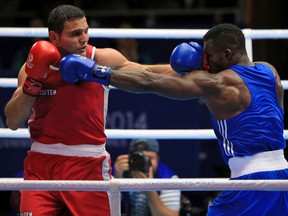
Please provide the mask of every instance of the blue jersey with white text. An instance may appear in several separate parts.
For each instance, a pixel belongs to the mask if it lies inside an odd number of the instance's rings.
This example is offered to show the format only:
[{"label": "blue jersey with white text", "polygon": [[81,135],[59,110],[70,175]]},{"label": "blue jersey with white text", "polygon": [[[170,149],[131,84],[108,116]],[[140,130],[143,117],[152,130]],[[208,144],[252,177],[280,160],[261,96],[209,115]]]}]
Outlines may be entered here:
[{"label": "blue jersey with white text", "polygon": [[224,120],[216,120],[212,114],[210,115],[212,120],[213,126],[224,161],[227,163],[230,158],[235,156],[237,157],[250,156],[260,152],[276,150],[285,148],[285,140],[283,136],[284,124],[283,120],[284,116],[284,111],[280,106],[277,100],[276,91],[276,83],[275,76],[271,69],[266,64],[255,64],[255,66],[245,66],[235,65],[229,68],[234,71],[240,76],[247,86],[251,94],[251,103],[243,112],[231,118]]}]

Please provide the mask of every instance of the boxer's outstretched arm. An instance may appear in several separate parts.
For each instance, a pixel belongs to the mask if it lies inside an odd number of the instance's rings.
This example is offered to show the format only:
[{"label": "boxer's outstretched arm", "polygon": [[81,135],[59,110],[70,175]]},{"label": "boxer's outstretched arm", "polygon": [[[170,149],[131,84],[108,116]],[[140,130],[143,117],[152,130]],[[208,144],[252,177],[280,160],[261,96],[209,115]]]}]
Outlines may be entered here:
[{"label": "boxer's outstretched arm", "polygon": [[112,49],[107,48],[105,49],[99,49],[96,56],[92,59],[82,56],[75,54],[69,54],[62,58],[60,62],[59,69],[61,75],[64,80],[69,83],[78,83],[78,81],[95,82],[108,86],[109,84],[110,73],[112,69],[124,71],[145,71],[160,74],[165,74],[179,77],[179,75],[173,70],[169,64],[147,65],[139,64],[135,62],[128,61],[119,51]]},{"label": "boxer's outstretched arm", "polygon": [[[120,66],[116,67],[110,67],[98,65],[96,61],[82,56],[69,54],[60,61],[60,72],[65,81],[72,83],[76,83],[79,80],[91,82],[97,82],[104,85],[111,85],[126,91],[137,92],[149,92],[158,94],[170,98],[182,100],[208,96],[209,91],[214,91],[217,86],[217,81],[213,78],[214,74],[210,74],[203,70],[194,71],[182,77],[174,77],[169,75],[155,73],[157,66],[160,71],[167,68],[166,66],[159,66],[155,65],[153,69],[145,66],[127,61]],[[150,73],[154,71],[154,73]]]},{"label": "boxer's outstretched arm", "polygon": [[219,89],[219,83],[215,77],[218,75],[210,74],[205,71],[200,70],[192,72],[183,77],[176,77],[151,73],[143,71],[132,71],[112,70],[110,76],[110,85],[114,86],[120,89],[133,92],[144,93],[155,93],[159,95],[174,99],[183,100],[209,96],[211,92],[216,93]]}]

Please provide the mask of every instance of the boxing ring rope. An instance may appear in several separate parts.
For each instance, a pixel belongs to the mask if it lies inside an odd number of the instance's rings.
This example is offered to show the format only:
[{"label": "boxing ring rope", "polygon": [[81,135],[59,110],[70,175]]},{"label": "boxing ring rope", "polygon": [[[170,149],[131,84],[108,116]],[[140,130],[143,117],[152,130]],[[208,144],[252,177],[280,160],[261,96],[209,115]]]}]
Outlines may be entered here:
[{"label": "boxing ring rope", "polygon": [[[213,179],[113,179],[106,181],[26,181],[20,178],[2,178],[0,181],[0,190],[59,190],[108,191],[111,197],[111,216],[117,216],[120,209],[120,191],[128,191],[141,190],[143,191],[168,189],[167,190],[207,191],[238,190],[288,190],[288,180],[245,180]],[[149,38],[172,39],[201,39],[207,31],[206,29],[113,29],[89,28],[89,34],[91,38]],[[168,139],[216,139],[214,132],[210,129],[182,130],[124,130],[113,129],[105,131],[109,139],[126,138],[137,138],[141,137],[145,138]],[[288,30],[278,29],[265,29],[261,30],[243,29],[246,39],[246,46],[249,58],[252,60],[252,39],[288,39]],[[0,28],[0,37],[48,37],[47,28]],[[29,133],[27,128],[23,128],[13,131],[9,129],[0,128],[0,138],[29,138]],[[17,87],[17,78],[0,78],[0,87],[5,88],[13,88]],[[281,83],[286,91],[288,88],[288,81],[284,80]],[[288,138],[288,130],[284,130],[284,136],[287,141]]]},{"label": "boxing ring rope", "polygon": [[145,191],[156,190],[172,190],[195,191],[207,191],[238,190],[259,190],[263,191],[288,190],[288,180],[230,180],[227,178],[220,178],[214,179],[210,178],[188,179],[185,178],[177,179],[112,179],[109,181],[82,181],[72,180],[68,181],[60,180],[43,180],[39,181],[35,180],[24,180],[20,178],[2,178],[0,181],[0,190],[47,190],[51,191],[55,190],[60,191],[76,190],[87,191],[112,191],[116,192],[123,191],[131,191],[140,190]]},{"label": "boxing ring rope", "polygon": [[186,178],[178,179],[112,179],[109,181],[56,181],[41,180],[43,181],[28,180],[9,178],[0,179],[0,190],[47,190],[51,191],[55,190],[60,191],[76,190],[87,191],[106,191],[110,194],[111,216],[119,216],[120,208],[120,191],[133,191],[137,190],[146,191],[154,190],[158,191],[163,189],[168,190],[197,191],[211,191],[234,190],[281,191],[288,190],[288,180],[230,180],[226,178],[210,179],[184,179]]},{"label": "boxing ring rope", "polygon": [[[216,139],[213,129],[155,129],[106,129],[105,133],[106,133],[108,139],[133,139],[137,138],[158,139],[188,139],[207,140],[211,140]],[[15,131],[5,128],[0,128],[0,138],[30,138],[30,134],[27,128],[20,128]],[[285,140],[288,140],[288,130],[283,130]]]},{"label": "boxing ring rope", "polygon": [[[17,78],[0,78],[0,88],[16,88],[17,86]],[[283,87],[286,91],[288,88],[288,80],[282,80],[281,82],[283,86]]]},{"label": "boxing ring rope", "polygon": [[186,178],[178,179],[112,179],[109,181],[50,181],[45,180],[41,181],[28,180],[9,178],[4,178],[0,180],[0,190],[47,190],[51,191],[55,190],[60,191],[76,190],[87,191],[106,191],[110,194],[111,206],[111,216],[119,216],[120,208],[120,191],[133,191],[137,190],[146,191],[154,190],[158,191],[163,189],[168,190],[197,191],[211,191],[234,190],[281,191],[288,190],[288,180],[230,180],[226,178],[210,179],[184,179]]},{"label": "boxing ring rope", "polygon": [[[190,38],[198,39],[202,39],[203,35],[209,30],[207,29],[139,29],[99,28],[89,28],[89,36],[92,38],[122,38],[120,37],[129,38],[143,38],[176,39],[192,39]],[[0,37],[48,37],[48,32],[47,28],[28,28],[6,27],[0,27]],[[244,34],[247,39],[288,39],[288,29],[243,29]]]}]

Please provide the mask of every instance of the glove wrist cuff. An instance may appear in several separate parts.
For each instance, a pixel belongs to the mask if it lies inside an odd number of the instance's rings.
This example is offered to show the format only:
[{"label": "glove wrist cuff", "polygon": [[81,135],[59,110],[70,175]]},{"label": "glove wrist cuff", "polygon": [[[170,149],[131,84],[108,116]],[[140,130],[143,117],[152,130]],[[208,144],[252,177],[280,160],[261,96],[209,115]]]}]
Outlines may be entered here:
[{"label": "glove wrist cuff", "polygon": [[95,64],[92,71],[93,71],[92,73],[92,77],[96,79],[96,82],[98,82],[104,85],[108,86],[110,82],[110,78],[112,69],[109,67],[96,64]]},{"label": "glove wrist cuff", "polygon": [[23,92],[28,95],[33,97],[37,97],[40,93],[42,88],[42,82],[34,79],[33,78],[28,76],[25,81],[22,87]]}]

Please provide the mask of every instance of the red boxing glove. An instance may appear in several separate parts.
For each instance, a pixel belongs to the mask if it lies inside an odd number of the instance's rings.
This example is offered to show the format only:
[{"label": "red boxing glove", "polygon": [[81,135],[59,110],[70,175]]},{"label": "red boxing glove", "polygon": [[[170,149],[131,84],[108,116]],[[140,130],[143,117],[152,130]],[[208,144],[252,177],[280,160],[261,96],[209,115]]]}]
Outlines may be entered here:
[{"label": "red boxing glove", "polygon": [[51,43],[47,41],[42,40],[36,42],[31,48],[27,58],[25,67],[25,71],[28,76],[23,86],[23,92],[31,96],[35,96],[39,95],[42,87],[42,83],[48,76],[50,65],[57,67],[60,61],[60,54],[56,46]]},{"label": "red boxing glove", "polygon": [[51,43],[47,41],[42,40],[35,43],[34,44],[30,50],[28,57],[26,61],[25,72],[26,70],[27,75],[35,79],[35,80],[42,81],[47,78],[50,65],[57,67],[60,61],[60,54],[56,46]]}]

